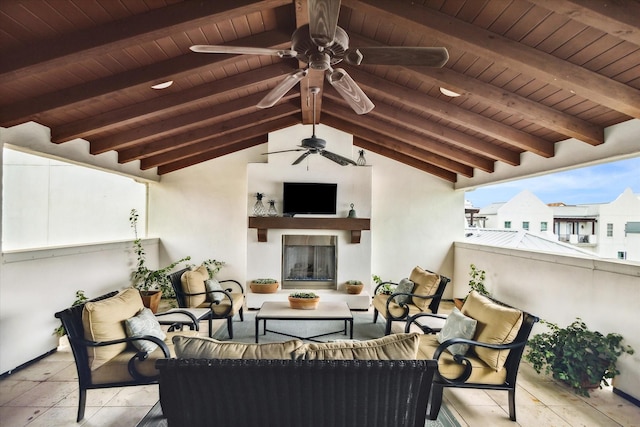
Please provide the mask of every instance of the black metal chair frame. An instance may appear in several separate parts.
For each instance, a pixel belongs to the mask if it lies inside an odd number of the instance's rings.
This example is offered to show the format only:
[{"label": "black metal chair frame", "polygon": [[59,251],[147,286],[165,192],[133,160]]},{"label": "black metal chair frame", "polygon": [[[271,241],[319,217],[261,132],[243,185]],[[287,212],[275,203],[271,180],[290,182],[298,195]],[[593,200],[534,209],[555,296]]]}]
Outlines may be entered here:
[{"label": "black metal chair frame", "polygon": [[[122,339],[100,342],[90,341],[85,339],[82,315],[84,307],[83,303],[55,313],[55,317],[60,319],[65,329],[74,358],[78,375],[79,389],[79,399],[77,421],[80,422],[84,417],[86,402],[86,390],[95,389],[154,384],[158,384],[158,376],[148,377],[137,372],[135,365],[136,360],[144,360],[148,357],[148,353],[141,351],[136,353],[130,360],[128,366],[129,374],[134,378],[130,381],[94,384],[92,381],[91,370],[89,365],[88,348],[93,347],[98,347],[121,343],[130,343],[140,340],[152,341],[160,347],[166,357],[171,357],[168,347],[162,340],[152,336],[130,337]],[[119,291],[114,291],[91,300],[91,302],[103,300],[117,295]],[[182,324],[169,325],[169,330],[182,329]],[[196,320],[189,312],[183,312],[188,316]],[[161,317],[162,313],[155,315]]]},{"label": "black metal chair frame", "polygon": [[[410,297],[408,301],[412,301],[412,298],[431,299],[428,307],[432,313],[437,313],[445,289],[450,280],[450,279],[444,276],[440,276],[440,281],[436,290],[436,293],[432,295],[422,295],[410,293],[401,293],[389,294],[386,304],[386,312],[383,316],[386,318],[385,335],[389,335],[391,331],[392,321],[402,321],[407,319],[409,315],[410,309],[409,305],[413,305],[414,304],[402,302],[398,304],[394,301],[396,296],[405,295]],[[390,304],[396,304],[404,311],[400,316],[394,316],[389,310]],[[388,281],[378,284],[374,290],[374,297],[380,293],[380,289],[385,285],[391,284],[397,287],[398,283]],[[376,323],[378,318],[379,312],[374,306],[373,323]],[[424,270],[430,273],[438,274],[428,270]]]},{"label": "black metal chair frame", "polygon": [[[448,346],[455,344],[465,344],[499,350],[510,350],[504,365],[506,372],[506,378],[503,384],[466,383],[472,372],[471,362],[463,355],[453,356],[456,362],[465,366],[465,370],[458,378],[448,379],[442,376],[437,371],[432,385],[427,416],[431,421],[436,419],[442,403],[442,396],[444,387],[452,387],[497,390],[508,390],[509,416],[512,421],[516,421],[516,412],[515,399],[516,383],[519,367],[525,347],[534,324],[539,321],[539,318],[524,311],[522,324],[515,338],[511,343],[499,345],[485,343],[467,339],[457,338],[448,340],[440,344],[432,357],[437,361]],[[413,322],[426,333],[436,333],[430,327],[421,325],[415,321],[422,317],[432,317],[445,318],[447,317],[428,313],[419,313],[408,318],[405,327],[405,332],[409,332]],[[503,303],[492,299],[496,303],[508,307],[513,308]]]},{"label": "black metal chair frame", "polygon": [[[186,302],[186,297],[205,295],[212,293],[222,293],[224,296],[222,301],[215,301],[210,303],[210,312],[207,317],[209,329],[209,337],[213,337],[213,319],[226,319],[229,338],[233,340],[233,300],[231,296],[232,288],[208,292],[192,293],[185,293],[182,289],[182,285],[181,278],[184,273],[191,270],[187,268],[172,273],[167,276],[173,287],[179,308],[190,308]],[[216,313],[213,308],[226,299],[230,302],[227,308],[223,313]],[[222,287],[224,283],[234,283],[241,291],[243,295],[245,294],[243,286],[237,281],[232,279],[218,280]],[[244,321],[243,307],[239,308],[238,313],[241,321]]]}]

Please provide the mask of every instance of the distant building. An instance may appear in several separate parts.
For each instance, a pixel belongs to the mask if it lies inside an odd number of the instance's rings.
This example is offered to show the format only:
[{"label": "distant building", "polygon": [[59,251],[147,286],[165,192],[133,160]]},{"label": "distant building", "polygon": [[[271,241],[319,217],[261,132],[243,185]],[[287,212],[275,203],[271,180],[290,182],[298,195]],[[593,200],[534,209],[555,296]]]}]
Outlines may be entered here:
[{"label": "distant building", "polygon": [[530,233],[550,237],[561,242],[568,243],[583,250],[589,251],[602,258],[622,259],[640,261],[640,195],[632,193],[631,189],[627,189],[611,203],[575,205],[567,205],[560,202],[546,205],[528,190],[524,190],[507,202],[493,203],[470,214],[475,207],[465,205],[468,226],[489,229],[514,230],[524,230]]}]

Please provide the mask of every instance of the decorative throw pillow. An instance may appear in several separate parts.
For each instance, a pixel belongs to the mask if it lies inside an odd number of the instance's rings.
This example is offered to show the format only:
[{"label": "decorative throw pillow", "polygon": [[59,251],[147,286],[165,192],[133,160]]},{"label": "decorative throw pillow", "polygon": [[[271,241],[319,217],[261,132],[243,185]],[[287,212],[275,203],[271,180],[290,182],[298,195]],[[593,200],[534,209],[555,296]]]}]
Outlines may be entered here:
[{"label": "decorative throw pillow", "polygon": [[205,282],[209,277],[208,273],[205,266],[201,265],[197,269],[185,272],[181,277],[182,291],[188,294],[198,294],[184,297],[187,307],[197,307],[206,302],[206,291]]},{"label": "decorative throw pillow", "polygon": [[417,356],[419,344],[419,333],[401,333],[399,334],[394,334],[375,339],[362,341],[342,341],[323,343],[314,343],[306,344],[295,352],[296,359],[315,360],[414,360]]},{"label": "decorative throw pillow", "polygon": [[[426,271],[417,265],[412,271],[409,278],[415,285],[413,291],[414,295],[419,295],[428,296],[436,293],[440,280],[439,275]],[[431,299],[413,297],[412,300],[414,305],[421,309],[423,312],[431,302]]]},{"label": "decorative throw pillow", "polygon": [[[450,339],[456,338],[473,339],[476,329],[477,321],[464,315],[455,307],[448,316],[442,329],[437,335],[437,339],[440,344]],[[458,354],[462,355],[466,354],[470,346],[466,344],[453,344],[445,349],[454,355]]]},{"label": "decorative throw pillow", "polygon": [[222,301],[225,297],[224,293],[218,292],[211,292],[214,291],[219,291],[223,289],[218,280],[214,279],[207,279],[205,283],[207,294],[206,298],[208,302],[218,302]]},{"label": "decorative throw pillow", "polygon": [[179,358],[231,359],[281,359],[288,360],[292,359],[292,353],[303,345],[302,341],[296,339],[280,343],[271,343],[257,344],[219,341],[211,338],[199,337],[194,337],[174,336],[173,339],[175,355]]},{"label": "decorative throw pillow", "polygon": [[[125,327],[128,337],[149,335],[163,340],[167,337],[166,336],[153,312],[149,308],[144,308],[135,316],[126,320],[125,323]],[[158,346],[154,342],[143,340],[137,340],[132,343],[138,350],[150,353],[154,351]]]},{"label": "decorative throw pillow", "polygon": [[[407,278],[403,278],[398,284],[392,294],[407,293],[412,293],[414,287],[414,283]],[[408,303],[410,297],[407,295],[398,295],[394,297],[394,301],[398,304]]]}]

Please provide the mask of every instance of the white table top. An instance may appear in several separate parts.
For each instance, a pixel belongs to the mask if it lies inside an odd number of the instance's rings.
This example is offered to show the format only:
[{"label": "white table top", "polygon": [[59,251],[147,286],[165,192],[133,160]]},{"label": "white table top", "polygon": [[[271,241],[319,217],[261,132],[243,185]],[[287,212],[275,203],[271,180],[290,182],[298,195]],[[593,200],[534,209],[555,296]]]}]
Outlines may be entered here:
[{"label": "white table top", "polygon": [[317,308],[313,310],[291,309],[288,301],[268,301],[263,303],[260,309],[256,315],[256,319],[263,318],[294,319],[306,318],[304,319],[315,318],[330,319],[334,318],[339,319],[352,318],[351,312],[347,303],[343,301],[320,301]]}]

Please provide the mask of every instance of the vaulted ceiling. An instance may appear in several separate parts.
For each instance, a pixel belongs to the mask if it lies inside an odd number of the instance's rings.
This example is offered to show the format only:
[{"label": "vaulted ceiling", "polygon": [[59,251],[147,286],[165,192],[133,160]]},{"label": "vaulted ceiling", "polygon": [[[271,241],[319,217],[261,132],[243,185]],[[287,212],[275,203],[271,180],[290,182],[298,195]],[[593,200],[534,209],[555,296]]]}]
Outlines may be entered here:
[{"label": "vaulted ceiling", "polygon": [[[89,141],[92,155],[116,150],[120,164],[139,160],[140,167],[164,174],[267,142],[268,133],[296,124],[313,122],[309,87],[320,87],[317,121],[353,135],[354,144],[452,182],[460,176],[471,177],[477,169],[492,173],[497,162],[518,166],[524,152],[551,159],[556,143],[571,137],[583,142],[585,150],[604,143],[604,127],[640,117],[640,5],[639,1],[563,0],[342,0],[338,25],[348,32],[351,47],[382,46],[446,46],[450,57],[444,67],[340,64],[376,105],[371,112],[358,116],[323,77],[323,72],[313,70],[272,108],[260,109],[255,105],[288,74],[304,65],[297,60],[259,55],[199,54],[188,50],[195,43],[289,49],[293,31],[308,22],[307,0],[116,0],[0,0],[0,126],[7,127],[33,120],[51,129],[52,143],[61,144],[79,137]],[[151,86],[169,80],[175,82],[168,89],[154,90]],[[444,96],[440,87],[457,92],[459,97]]]}]

